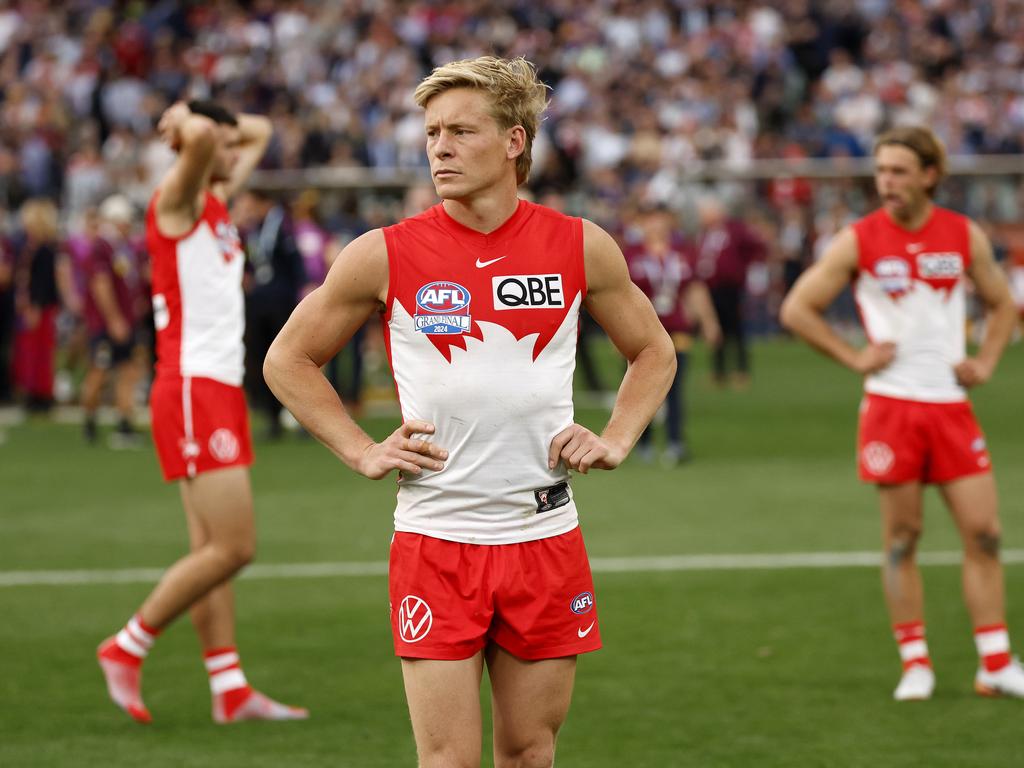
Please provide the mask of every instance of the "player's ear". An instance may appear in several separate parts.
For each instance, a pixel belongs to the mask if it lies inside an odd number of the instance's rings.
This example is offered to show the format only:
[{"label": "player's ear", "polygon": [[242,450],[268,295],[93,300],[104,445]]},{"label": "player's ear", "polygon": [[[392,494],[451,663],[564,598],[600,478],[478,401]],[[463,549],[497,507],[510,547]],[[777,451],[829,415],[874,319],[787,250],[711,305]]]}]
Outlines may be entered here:
[{"label": "player's ear", "polygon": [[526,134],[525,129],[521,126],[517,125],[509,129],[507,136],[507,157],[510,159],[516,158],[525,151],[526,139]]}]

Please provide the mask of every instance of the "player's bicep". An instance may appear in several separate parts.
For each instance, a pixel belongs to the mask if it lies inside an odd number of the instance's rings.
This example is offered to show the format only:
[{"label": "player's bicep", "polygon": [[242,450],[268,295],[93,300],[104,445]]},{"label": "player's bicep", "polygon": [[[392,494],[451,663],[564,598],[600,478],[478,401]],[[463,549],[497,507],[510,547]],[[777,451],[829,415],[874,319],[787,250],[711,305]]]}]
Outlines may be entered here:
[{"label": "player's bicep", "polygon": [[970,222],[970,238],[971,256],[967,271],[980,298],[990,307],[1005,302],[1013,302],[1006,277],[996,261],[990,241],[977,224]]},{"label": "player's bicep", "polygon": [[373,314],[381,309],[386,296],[388,276],[386,251],[383,235],[378,229],[362,236],[348,245],[335,260],[324,283],[301,301],[275,341],[276,353],[292,357],[307,358],[321,366],[332,358]]},{"label": "player's bicep", "polygon": [[192,205],[202,188],[216,149],[216,128],[213,122],[204,116],[194,115],[189,117],[181,131],[181,147],[174,164],[168,172],[160,188],[160,196],[157,202],[158,207],[161,211],[170,212]]},{"label": "player's bicep", "polygon": [[605,231],[588,221],[584,221],[584,251],[588,291],[584,306],[596,322],[601,326],[620,353],[628,360],[633,360],[645,347],[666,340],[667,336],[647,296],[631,281],[626,263],[615,241]]},{"label": "player's bicep", "polygon": [[820,259],[800,276],[786,297],[785,305],[807,307],[822,311],[833,301],[851,281],[856,272],[858,259],[858,248],[856,236],[852,229],[847,227],[835,236]]}]

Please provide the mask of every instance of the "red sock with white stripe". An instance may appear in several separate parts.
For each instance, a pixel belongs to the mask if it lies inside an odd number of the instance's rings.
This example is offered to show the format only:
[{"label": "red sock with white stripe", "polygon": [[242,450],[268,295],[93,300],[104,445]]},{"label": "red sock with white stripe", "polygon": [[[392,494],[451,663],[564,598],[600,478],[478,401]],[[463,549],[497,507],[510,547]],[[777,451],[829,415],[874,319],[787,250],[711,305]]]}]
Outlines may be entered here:
[{"label": "red sock with white stripe", "polygon": [[215,708],[219,709],[225,720],[231,720],[239,708],[252,693],[252,689],[248,684],[240,665],[240,659],[235,646],[212,649],[204,652],[204,659],[209,678],[211,693],[214,698]]},{"label": "red sock with white stripe", "polygon": [[898,645],[904,671],[916,665],[931,667],[927,644],[925,640],[925,628],[923,620],[918,620],[893,625],[894,635]]},{"label": "red sock with white stripe", "polygon": [[997,672],[1011,663],[1010,645],[1007,628],[1004,622],[992,625],[977,627],[974,632],[975,642],[980,661],[987,672]]},{"label": "red sock with white stripe", "polygon": [[234,646],[207,650],[203,655],[209,676],[213,705],[213,719],[218,723],[228,723],[246,720],[295,720],[308,718],[308,711],[302,708],[288,706],[275,701],[249,686],[240,665],[240,658]]},{"label": "red sock with white stripe", "polygon": [[148,626],[137,613],[118,634],[104,641],[97,650],[98,661],[105,678],[111,699],[138,722],[147,723],[151,721],[151,716],[141,699],[141,665],[159,634],[159,630]]}]

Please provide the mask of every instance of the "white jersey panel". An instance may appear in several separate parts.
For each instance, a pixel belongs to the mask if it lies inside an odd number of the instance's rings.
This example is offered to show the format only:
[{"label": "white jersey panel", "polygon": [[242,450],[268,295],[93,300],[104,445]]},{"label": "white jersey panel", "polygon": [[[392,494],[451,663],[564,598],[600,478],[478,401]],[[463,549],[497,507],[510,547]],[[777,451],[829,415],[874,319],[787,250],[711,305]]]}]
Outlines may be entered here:
[{"label": "white jersey panel", "polygon": [[896,346],[896,357],[890,365],[865,380],[865,392],[895,398],[938,403],[964,401],[967,393],[956,381],[953,367],[965,358],[965,289],[962,281],[951,288],[936,288],[922,280],[910,280],[906,291],[894,296],[884,290],[882,281],[867,272],[860,272],[854,291],[866,331],[874,343],[893,342]]},{"label": "white jersey panel", "polygon": [[201,221],[194,232],[177,242],[177,273],[181,296],[182,328],[180,370],[184,377],[207,377],[234,386],[241,386],[244,375],[244,298],[242,286],[243,259],[238,255],[231,257],[225,256],[215,234],[206,221]]},{"label": "white jersey panel", "polygon": [[424,437],[450,451],[445,468],[437,473],[426,469],[420,476],[402,475],[395,517],[395,529],[472,544],[508,544],[568,533],[579,524],[574,502],[540,513],[535,493],[569,479],[564,463],[549,471],[547,463],[551,438],[573,423],[572,387],[581,299],[579,293],[550,343],[533,359],[537,333],[518,340],[506,327],[487,321],[478,322],[484,340],[466,337],[466,349],[451,347],[451,364],[443,359],[427,335],[415,331],[412,317],[395,301],[389,323],[392,363],[404,420],[425,420],[435,425],[435,435]]}]

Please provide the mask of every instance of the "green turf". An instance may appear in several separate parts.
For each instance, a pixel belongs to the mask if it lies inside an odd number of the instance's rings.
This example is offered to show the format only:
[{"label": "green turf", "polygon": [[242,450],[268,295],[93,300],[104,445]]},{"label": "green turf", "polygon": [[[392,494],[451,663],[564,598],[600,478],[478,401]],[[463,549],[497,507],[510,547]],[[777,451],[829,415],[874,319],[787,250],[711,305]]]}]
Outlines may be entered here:
[{"label": "green turf", "polygon": [[[873,569],[599,574],[596,581],[605,650],[581,659],[573,708],[560,740],[558,766],[1003,766],[1016,764],[1023,702],[977,700],[970,690],[975,658],[955,567],[925,569],[930,643],[940,679],[936,698],[927,704],[898,706],[888,699],[899,669]],[[314,718],[305,723],[212,726],[204,674],[188,622],[177,623],[161,640],[146,667],[146,698],[157,719],[150,728],[136,727],[108,703],[92,658],[94,645],[127,617],[149,589],[143,584],[0,588],[0,766],[83,766],[139,763],[148,766],[406,766],[415,763],[398,666],[390,653],[384,578],[358,577],[238,582],[239,637],[249,677],[272,694],[311,707]],[[702,353],[695,356],[690,389],[693,463],[671,471],[632,460],[615,473],[594,473],[573,483],[592,556],[869,550],[878,540],[874,494],[856,481],[852,461],[858,381],[797,344],[774,342],[755,347],[755,386],[748,392],[717,391],[708,384]],[[152,452],[118,453],[84,447],[75,428],[32,422],[8,429],[0,451],[0,570],[163,567],[182,553],[186,538],[175,489],[161,483]],[[281,444],[258,445],[254,477],[260,528],[260,563],[384,560],[395,486],[358,479],[313,442],[293,438]],[[1024,347],[1011,348],[995,380],[973,398],[995,458],[1008,548],[1024,548]],[[936,498],[929,497],[925,549],[952,549],[957,539]],[[1024,644],[1024,566],[1007,568],[1011,631]],[[367,425],[381,435],[393,422],[377,418]],[[602,413],[581,410],[580,419],[597,426]]]}]

